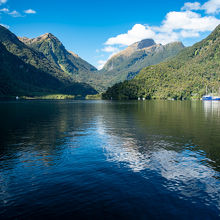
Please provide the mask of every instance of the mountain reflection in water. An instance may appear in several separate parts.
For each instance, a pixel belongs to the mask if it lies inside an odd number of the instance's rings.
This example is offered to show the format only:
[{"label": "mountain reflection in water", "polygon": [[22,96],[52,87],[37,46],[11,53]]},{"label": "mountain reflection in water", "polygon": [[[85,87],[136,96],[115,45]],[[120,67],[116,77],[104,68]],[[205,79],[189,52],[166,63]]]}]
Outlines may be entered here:
[{"label": "mountain reflection in water", "polygon": [[218,219],[220,215],[220,180],[219,175],[220,169],[220,114],[220,107],[219,102],[183,102],[161,101],[127,102],[85,101],[34,101],[26,102],[21,101],[17,102],[0,102],[1,123],[0,128],[1,135],[0,162],[0,215],[2,219],[11,218],[25,219],[30,217],[38,219],[46,216],[85,219],[114,219],[119,218],[134,219],[158,218],[163,219],[170,218],[187,219],[191,218],[206,219]]}]

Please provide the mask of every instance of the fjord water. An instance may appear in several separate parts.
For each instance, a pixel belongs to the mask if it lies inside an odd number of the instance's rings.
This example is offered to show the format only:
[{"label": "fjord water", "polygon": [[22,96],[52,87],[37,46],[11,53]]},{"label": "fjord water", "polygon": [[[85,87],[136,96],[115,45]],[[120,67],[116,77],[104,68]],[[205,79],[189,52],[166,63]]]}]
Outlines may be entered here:
[{"label": "fjord water", "polygon": [[81,101],[17,101],[17,102],[0,102],[0,131],[1,135],[0,146],[0,219],[30,219],[53,218],[82,219],[218,219],[220,215],[220,102],[157,101],[135,102]]}]

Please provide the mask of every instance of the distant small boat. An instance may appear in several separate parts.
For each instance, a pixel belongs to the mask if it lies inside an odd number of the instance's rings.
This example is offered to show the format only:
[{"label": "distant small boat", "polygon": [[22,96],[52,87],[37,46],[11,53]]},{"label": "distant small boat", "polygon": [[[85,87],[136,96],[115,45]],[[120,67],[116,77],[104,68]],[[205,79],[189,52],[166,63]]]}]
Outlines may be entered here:
[{"label": "distant small boat", "polygon": [[[213,93],[208,94],[208,88],[206,85],[206,96],[205,94],[202,98],[203,101],[220,101],[220,96],[213,95],[215,94],[212,92]],[[220,87],[219,89],[219,95],[220,93]],[[213,92],[213,88],[212,90]]]},{"label": "distant small boat", "polygon": [[211,101],[212,100],[212,96],[210,95],[206,95],[202,97],[203,102],[204,101],[209,100]]},{"label": "distant small boat", "polygon": [[220,101],[220,96],[218,96],[206,95],[202,97],[202,100],[205,101]]}]

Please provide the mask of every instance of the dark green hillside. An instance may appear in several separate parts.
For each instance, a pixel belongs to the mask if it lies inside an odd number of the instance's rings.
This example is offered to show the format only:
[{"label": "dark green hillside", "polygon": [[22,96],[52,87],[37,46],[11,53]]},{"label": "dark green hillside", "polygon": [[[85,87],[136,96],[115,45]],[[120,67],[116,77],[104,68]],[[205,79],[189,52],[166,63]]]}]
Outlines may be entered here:
[{"label": "dark green hillside", "polygon": [[[202,41],[190,47],[184,49],[174,58],[166,62],[144,68],[134,79],[129,82],[118,84],[107,90],[107,92],[102,96],[107,99],[111,97],[118,99],[130,98],[129,99],[141,97],[152,98],[158,98],[162,99],[169,98],[179,99],[192,97],[199,98],[205,93],[206,86],[211,89],[212,88],[217,91],[220,86],[220,25],[213,32],[212,34]],[[136,87],[132,92],[127,92],[130,87]]]},{"label": "dark green hillside", "polygon": [[103,91],[102,86],[103,82],[106,80],[101,78],[97,73],[97,69],[74,53],[66,50],[62,43],[53,35],[49,33],[43,35],[36,38],[30,39],[24,37],[19,39],[29,47],[38,52],[42,53],[50,62],[54,66],[60,71],[65,72],[65,74],[76,82],[83,83],[85,86],[85,83],[100,91]]},{"label": "dark green hillside", "polygon": [[7,29],[1,26],[0,27],[0,52],[1,50],[0,59],[0,95],[31,95],[31,94],[44,92],[49,93],[54,93],[67,92],[71,95],[79,95],[96,94],[97,92],[92,87],[88,85],[75,82],[72,76],[66,73],[59,68],[45,57],[43,53],[37,51],[29,47],[22,42],[12,33]]},{"label": "dark green hillside", "polygon": [[17,56],[23,61],[26,63],[31,65],[40,70],[48,73],[58,78],[63,81],[71,81],[71,78],[65,73],[54,65],[41,53],[33,49],[32,49],[19,40],[16,35],[15,35],[7,29],[2,26],[0,26],[0,41],[6,48],[9,52]]},{"label": "dark green hillside", "polygon": [[45,72],[41,71],[33,66],[24,62],[19,58],[8,51],[6,49],[4,45],[0,42],[0,96],[6,96],[11,95],[15,96],[26,95],[32,95],[41,93],[48,94],[58,93],[56,92],[67,94],[80,95],[84,96],[88,94],[96,94],[97,92],[90,86],[86,84],[77,83],[73,83],[68,86],[61,81],[56,78]]},{"label": "dark green hillside", "polygon": [[62,87],[63,85],[59,80],[53,77],[49,74],[44,72],[37,69],[31,65],[27,64],[20,59],[16,56],[6,50],[5,46],[0,42],[0,95],[21,95],[30,94],[36,92],[50,92],[54,91],[58,88]]},{"label": "dark green hillside", "polygon": [[130,46],[123,51],[117,54],[108,61],[103,70],[99,71],[94,67],[82,59],[77,55],[72,52],[67,51],[63,45],[54,35],[48,33],[43,35],[36,38],[31,39],[25,38],[18,38],[29,47],[39,52],[43,53],[45,57],[49,60],[52,65],[58,69],[63,71],[74,79],[75,81],[83,83],[88,83],[96,89],[101,92],[105,91],[108,87],[114,85],[115,83],[123,81],[127,79],[132,79],[142,68],[152,64],[156,64],[164,60],[177,54],[184,46],[179,42],[174,43],[164,46],[160,45],[156,45],[152,39],[146,39],[136,43]]}]

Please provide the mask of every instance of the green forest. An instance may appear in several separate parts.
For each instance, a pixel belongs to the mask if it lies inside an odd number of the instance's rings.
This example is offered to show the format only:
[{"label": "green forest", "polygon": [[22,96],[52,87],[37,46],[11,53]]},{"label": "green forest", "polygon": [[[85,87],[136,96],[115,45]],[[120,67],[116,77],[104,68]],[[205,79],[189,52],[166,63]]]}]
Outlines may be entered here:
[{"label": "green forest", "polygon": [[175,57],[165,62],[147,67],[142,69],[138,75],[132,80],[117,84],[110,88],[102,95],[103,99],[136,99],[140,97],[148,99],[170,99],[200,99],[206,92],[207,87],[209,91],[218,92],[220,85],[220,24],[207,38],[192,46],[184,49]]},{"label": "green forest", "polygon": [[175,42],[165,45],[157,44],[151,39],[146,39],[133,44],[109,59],[103,69],[99,71],[93,66],[88,63],[72,52],[66,50],[62,43],[52,34],[45,34],[39,37],[31,39],[25,38],[19,38],[7,29],[0,25],[0,96],[59,97],[75,97],[112,99],[121,100],[144,98],[147,99],[173,99],[177,100],[190,99],[200,99],[207,91],[215,93],[219,92],[220,84],[220,26],[217,27],[207,38],[196,44],[190,47],[184,47],[181,42]]}]

